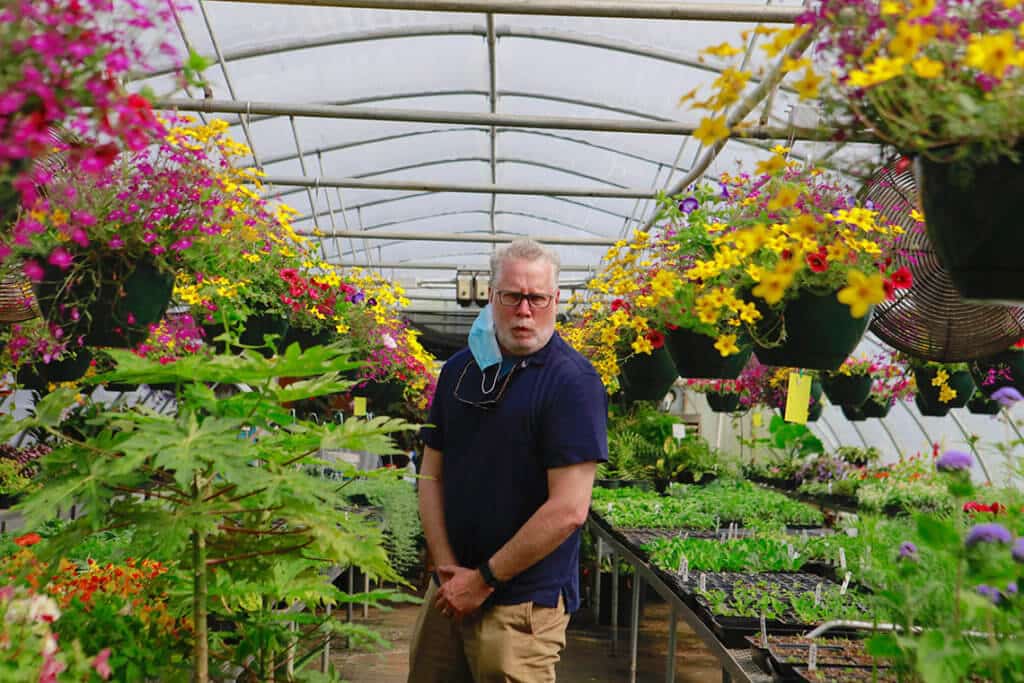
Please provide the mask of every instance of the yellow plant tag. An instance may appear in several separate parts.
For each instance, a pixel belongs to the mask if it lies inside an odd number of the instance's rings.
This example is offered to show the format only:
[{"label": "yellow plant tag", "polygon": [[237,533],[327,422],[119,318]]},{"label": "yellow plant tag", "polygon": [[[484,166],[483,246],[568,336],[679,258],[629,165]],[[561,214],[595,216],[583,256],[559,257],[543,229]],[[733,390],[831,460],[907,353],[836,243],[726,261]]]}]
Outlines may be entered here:
[{"label": "yellow plant tag", "polygon": [[811,376],[793,372],[789,376],[787,400],[785,414],[785,421],[802,424],[807,422],[812,380]]},{"label": "yellow plant tag", "polygon": [[760,411],[756,411],[752,413],[752,423],[753,427],[762,427],[763,423],[762,415]]},{"label": "yellow plant tag", "polygon": [[362,397],[356,396],[353,401],[353,410],[354,416],[365,416],[367,412],[367,401],[366,397]]}]

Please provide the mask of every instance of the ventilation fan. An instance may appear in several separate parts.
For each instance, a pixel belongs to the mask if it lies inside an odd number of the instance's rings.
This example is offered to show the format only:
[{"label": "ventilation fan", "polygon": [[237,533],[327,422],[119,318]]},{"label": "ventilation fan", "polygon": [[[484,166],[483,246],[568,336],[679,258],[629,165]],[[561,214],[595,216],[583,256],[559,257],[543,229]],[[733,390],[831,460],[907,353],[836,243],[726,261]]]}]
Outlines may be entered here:
[{"label": "ventilation fan", "polygon": [[864,185],[861,200],[869,203],[890,222],[902,226],[905,230],[896,243],[893,267],[906,266],[913,275],[913,286],[906,290],[897,290],[896,299],[877,305],[869,328],[877,337],[892,347],[920,359],[943,362],[958,362],[979,359],[1005,350],[1024,335],[1024,308],[995,305],[968,304],[962,301],[947,272],[941,265],[923,227],[912,219],[909,211],[919,207],[917,186],[910,164],[902,163],[893,168],[886,168]]}]

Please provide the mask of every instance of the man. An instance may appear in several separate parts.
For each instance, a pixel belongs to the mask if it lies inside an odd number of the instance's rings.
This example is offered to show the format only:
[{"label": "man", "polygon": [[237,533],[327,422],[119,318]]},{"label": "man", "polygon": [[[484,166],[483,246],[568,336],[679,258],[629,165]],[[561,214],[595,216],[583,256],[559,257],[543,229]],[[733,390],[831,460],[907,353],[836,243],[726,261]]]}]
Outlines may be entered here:
[{"label": "man", "polygon": [[587,517],[596,464],[607,459],[605,391],[594,368],[554,332],[559,299],[557,255],[531,240],[518,240],[497,251],[492,258],[489,302],[470,333],[470,347],[455,354],[442,370],[427,426],[421,433],[425,444],[419,487],[420,513],[427,543],[438,569],[425,597],[411,645],[409,683],[541,683],[555,680],[555,667],[564,644],[569,615],[579,607],[579,529]]}]

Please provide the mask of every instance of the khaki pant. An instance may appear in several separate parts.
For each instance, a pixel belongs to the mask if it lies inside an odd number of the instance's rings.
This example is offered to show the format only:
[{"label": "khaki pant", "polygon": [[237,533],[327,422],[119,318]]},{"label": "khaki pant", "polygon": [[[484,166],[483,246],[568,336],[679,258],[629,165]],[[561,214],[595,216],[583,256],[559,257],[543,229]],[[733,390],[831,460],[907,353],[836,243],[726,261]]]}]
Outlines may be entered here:
[{"label": "khaki pant", "polygon": [[555,667],[566,642],[566,630],[570,616],[566,614],[561,596],[557,607],[551,608],[528,603],[512,605],[495,605],[466,619],[460,624],[440,613],[433,604],[438,587],[431,581],[418,617],[411,643],[409,683],[554,683]]}]

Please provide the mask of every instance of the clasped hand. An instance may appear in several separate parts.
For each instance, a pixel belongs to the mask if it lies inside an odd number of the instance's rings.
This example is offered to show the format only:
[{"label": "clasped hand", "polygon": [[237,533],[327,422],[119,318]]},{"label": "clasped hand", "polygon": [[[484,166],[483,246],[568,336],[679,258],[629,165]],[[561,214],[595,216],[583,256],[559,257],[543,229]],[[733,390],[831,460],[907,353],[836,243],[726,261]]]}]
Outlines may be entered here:
[{"label": "clasped hand", "polygon": [[445,565],[437,568],[441,585],[435,597],[435,607],[443,614],[448,617],[460,620],[470,615],[478,609],[494,590],[485,583],[479,571],[455,565]]}]

